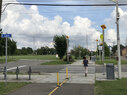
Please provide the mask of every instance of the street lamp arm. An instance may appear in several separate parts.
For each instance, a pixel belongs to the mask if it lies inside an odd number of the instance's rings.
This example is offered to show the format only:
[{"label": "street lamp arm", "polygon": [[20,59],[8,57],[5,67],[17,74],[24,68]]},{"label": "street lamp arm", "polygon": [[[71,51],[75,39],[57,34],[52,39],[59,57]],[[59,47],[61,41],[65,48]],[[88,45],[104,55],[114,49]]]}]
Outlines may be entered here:
[{"label": "street lamp arm", "polygon": [[9,4],[7,2],[6,4],[2,6],[4,7],[1,13],[3,13],[5,11]]}]

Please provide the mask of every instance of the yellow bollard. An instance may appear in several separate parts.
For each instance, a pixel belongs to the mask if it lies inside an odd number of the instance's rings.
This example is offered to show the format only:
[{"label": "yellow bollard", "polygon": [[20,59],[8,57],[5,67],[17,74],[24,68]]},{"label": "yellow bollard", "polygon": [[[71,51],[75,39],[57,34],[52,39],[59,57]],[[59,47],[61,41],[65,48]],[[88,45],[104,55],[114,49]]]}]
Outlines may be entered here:
[{"label": "yellow bollard", "polygon": [[57,72],[57,86],[59,86],[59,72]]},{"label": "yellow bollard", "polygon": [[68,68],[66,66],[66,79],[68,79]]}]

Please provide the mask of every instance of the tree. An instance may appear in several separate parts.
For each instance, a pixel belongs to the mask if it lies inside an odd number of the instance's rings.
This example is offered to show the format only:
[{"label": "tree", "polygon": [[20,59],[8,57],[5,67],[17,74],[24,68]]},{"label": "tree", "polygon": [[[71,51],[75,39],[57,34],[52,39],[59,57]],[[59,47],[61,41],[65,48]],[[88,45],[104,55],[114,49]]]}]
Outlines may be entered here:
[{"label": "tree", "polygon": [[[16,42],[15,41],[10,39],[11,38],[7,38],[8,48],[8,55],[14,55],[16,51],[17,45],[16,47]],[[0,36],[0,56],[6,55],[5,54],[5,38],[1,38],[1,33]]]},{"label": "tree", "polygon": [[54,48],[50,48],[50,54],[54,55],[55,53],[56,55],[56,50]]},{"label": "tree", "polygon": [[23,55],[27,55],[28,53],[27,52],[27,48],[23,47],[22,46],[21,53]]},{"label": "tree", "polygon": [[16,49],[16,55],[21,55],[22,54],[21,51],[22,53],[21,49]]},{"label": "tree", "polygon": [[61,36],[55,35],[53,39],[54,43],[54,46],[56,50],[56,52],[58,55],[61,60],[66,53],[67,49],[67,45],[66,36],[64,35]]},{"label": "tree", "polygon": [[17,46],[15,41],[13,40],[11,40],[10,43],[9,48],[10,52],[10,56],[11,54],[13,56],[16,52]]},{"label": "tree", "polygon": [[32,54],[33,53],[33,49],[31,47],[27,47],[27,54]]},{"label": "tree", "polygon": [[52,54],[52,55],[56,53],[56,52],[54,48],[50,48],[47,46],[39,48],[36,50],[36,51],[38,55],[43,55]]},{"label": "tree", "polygon": [[[115,54],[117,50],[117,45],[116,45],[112,47],[112,53]],[[122,50],[126,47],[121,44],[120,45],[120,50],[122,53]]]},{"label": "tree", "polygon": [[80,46],[76,46],[73,48],[73,52],[72,53],[75,57],[76,60],[80,55],[80,51],[81,53],[80,48]]},{"label": "tree", "polygon": [[104,44],[104,50],[105,56],[109,56],[110,54],[110,50],[107,44],[105,42]]},{"label": "tree", "polygon": [[81,48],[81,55],[79,56],[83,57],[90,54],[89,50],[85,48]]},{"label": "tree", "polygon": [[1,33],[0,36],[0,56],[3,56],[5,52],[5,39],[1,38]]},{"label": "tree", "polygon": [[85,48],[84,48],[81,46],[75,46],[71,51],[72,54],[74,55],[76,59],[80,56],[81,57],[85,57],[83,56],[89,55],[89,50]]}]

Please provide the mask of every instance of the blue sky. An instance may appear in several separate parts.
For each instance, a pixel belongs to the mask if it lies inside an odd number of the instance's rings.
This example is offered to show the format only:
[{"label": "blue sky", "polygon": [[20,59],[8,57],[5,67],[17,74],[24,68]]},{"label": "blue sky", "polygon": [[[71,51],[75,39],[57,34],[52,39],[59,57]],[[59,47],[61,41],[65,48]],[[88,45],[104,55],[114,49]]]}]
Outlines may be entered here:
[{"label": "blue sky", "polygon": [[[96,50],[96,44],[95,40],[98,39],[101,33],[96,30],[102,31],[100,25],[105,24],[107,25],[107,29],[105,30],[106,38],[106,42],[111,45],[114,40],[116,43],[116,37],[115,10],[115,6],[109,7],[92,7],[80,6],[76,7],[68,6],[70,7],[64,6],[27,6],[11,5],[9,6],[8,6],[3,15],[2,18],[4,18],[2,24],[4,32],[13,33],[13,39],[17,41],[17,44],[19,48],[24,47],[35,47],[32,45],[36,45],[36,49],[42,46],[49,45],[52,41],[54,35],[59,34],[65,34],[70,36],[70,46],[71,48],[75,46],[76,45],[82,45],[85,47],[89,47],[89,49],[94,50]],[[68,0],[30,0],[29,4],[30,3],[41,3],[48,4],[46,3],[55,4],[99,4],[112,3],[111,1],[107,0]],[[120,27],[120,32],[122,41],[120,42],[125,43],[126,35],[126,30],[127,30],[125,26],[127,23],[126,24],[127,14],[127,7],[120,7],[121,18]],[[18,0],[19,2],[23,2],[27,3],[28,0]],[[125,2],[127,0],[121,0],[121,3]],[[13,0],[13,2],[18,2],[15,0]],[[111,42],[107,41],[109,38]],[[87,41],[89,45],[90,46],[87,46]],[[12,2],[12,0],[7,1]],[[22,43],[21,41],[22,38]]]},{"label": "blue sky", "polygon": [[[52,20],[53,18],[54,20],[54,16],[58,15],[62,17],[63,19],[63,21],[67,21],[68,22],[72,25],[73,25],[73,18],[76,16],[86,17],[93,21],[94,22],[93,27],[95,27],[96,29],[96,27],[101,25],[105,23],[104,20],[105,18],[109,18],[111,13],[114,9],[116,7],[112,6],[114,7],[96,7],[76,6],[77,7],[73,6],[66,7],[62,6],[38,6],[39,12],[42,15],[46,17],[47,17]],[[36,0],[32,0],[28,3],[39,3],[52,4],[93,4],[97,3],[95,4],[103,3],[101,4],[108,3],[113,3],[108,0],[104,0],[103,2],[99,0],[72,0],[38,0],[34,1]],[[26,2],[30,0],[18,0],[19,2],[23,2],[21,1]],[[27,7],[29,8],[29,6],[24,6]]]}]

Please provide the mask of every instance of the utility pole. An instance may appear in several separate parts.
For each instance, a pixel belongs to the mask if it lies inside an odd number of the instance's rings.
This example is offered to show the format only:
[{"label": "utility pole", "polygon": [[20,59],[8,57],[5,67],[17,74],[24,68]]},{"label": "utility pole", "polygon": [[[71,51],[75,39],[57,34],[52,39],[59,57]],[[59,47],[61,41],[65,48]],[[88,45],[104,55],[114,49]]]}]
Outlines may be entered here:
[{"label": "utility pole", "polygon": [[120,47],[120,42],[119,29],[119,21],[120,17],[118,9],[118,0],[115,0],[116,6],[116,18],[117,32],[117,45],[118,59],[118,78],[121,79],[122,78],[121,75],[121,60]]}]

